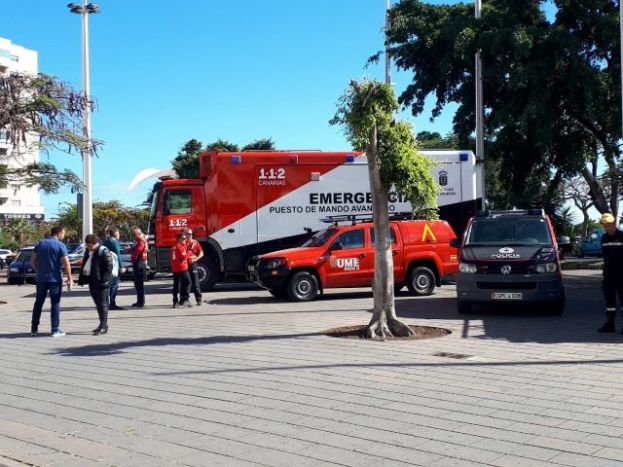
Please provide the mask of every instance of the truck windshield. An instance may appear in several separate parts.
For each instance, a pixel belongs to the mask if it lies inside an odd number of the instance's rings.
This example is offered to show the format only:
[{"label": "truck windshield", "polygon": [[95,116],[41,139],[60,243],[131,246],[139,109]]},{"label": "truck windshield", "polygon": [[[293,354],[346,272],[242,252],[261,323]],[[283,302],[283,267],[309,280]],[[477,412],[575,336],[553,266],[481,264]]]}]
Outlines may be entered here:
[{"label": "truck windshield", "polygon": [[499,245],[503,244],[507,246],[538,245],[552,245],[552,241],[548,227],[544,219],[538,218],[505,218],[483,219],[475,220],[468,231],[465,246],[492,245]]},{"label": "truck windshield", "polygon": [[332,238],[336,231],[333,227],[329,229],[322,230],[316,233],[310,238],[302,244],[302,247],[317,247],[322,246],[326,244],[330,238]]}]

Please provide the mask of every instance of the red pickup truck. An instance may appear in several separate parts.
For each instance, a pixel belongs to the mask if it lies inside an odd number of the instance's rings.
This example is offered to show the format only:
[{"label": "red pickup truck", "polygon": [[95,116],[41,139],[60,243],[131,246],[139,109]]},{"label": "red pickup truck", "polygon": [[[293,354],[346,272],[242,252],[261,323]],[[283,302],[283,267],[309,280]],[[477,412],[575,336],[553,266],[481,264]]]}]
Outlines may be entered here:
[{"label": "red pickup truck", "polygon": [[[276,297],[299,301],[313,301],[323,289],[372,286],[374,274],[374,230],[371,221],[344,226],[337,224],[318,232],[300,247],[281,250],[260,256],[249,268],[252,279]],[[390,227],[394,260],[394,276],[396,292],[406,285],[414,295],[430,295],[441,282],[441,277],[455,274],[458,270],[458,249],[450,246],[450,241],[457,236],[446,221],[405,220],[390,222]]]}]

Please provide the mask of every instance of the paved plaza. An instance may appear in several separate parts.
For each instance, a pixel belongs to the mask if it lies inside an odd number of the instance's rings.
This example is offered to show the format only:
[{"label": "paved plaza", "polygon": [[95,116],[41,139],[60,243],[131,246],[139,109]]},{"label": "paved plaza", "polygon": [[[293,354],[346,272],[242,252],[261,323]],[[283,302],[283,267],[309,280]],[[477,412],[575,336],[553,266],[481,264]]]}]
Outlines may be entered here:
[{"label": "paved plaza", "polygon": [[[278,300],[249,284],[223,285],[204,297],[204,305],[190,309],[170,309],[169,279],[148,282],[147,308],[110,312],[109,335],[94,337],[90,331],[97,326],[97,315],[86,289],[79,287],[63,296],[61,321],[66,337],[49,337],[49,313],[43,314],[40,337],[28,337],[35,286],[0,286],[2,322],[0,332],[0,465],[50,466],[315,466],[319,465],[372,466],[422,465],[427,466],[623,466],[623,336],[595,333],[604,316],[599,287],[600,271],[566,271],[567,313],[562,317],[515,312],[507,314],[489,310],[464,317],[456,313],[454,285],[445,285],[430,297],[397,296],[397,313],[406,323],[445,327],[453,332],[449,336],[427,340],[376,342],[326,337],[321,331],[338,326],[366,324],[370,318],[371,294],[364,289],[331,291],[318,301],[301,304]],[[123,282],[118,302],[125,307],[135,301],[131,282]]]}]

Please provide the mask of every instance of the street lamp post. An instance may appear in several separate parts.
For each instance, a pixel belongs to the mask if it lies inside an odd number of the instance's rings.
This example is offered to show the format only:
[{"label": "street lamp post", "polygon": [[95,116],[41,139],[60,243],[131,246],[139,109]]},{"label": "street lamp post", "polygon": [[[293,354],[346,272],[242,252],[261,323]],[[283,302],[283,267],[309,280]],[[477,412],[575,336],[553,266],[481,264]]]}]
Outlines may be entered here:
[{"label": "street lamp post", "polygon": [[389,31],[390,23],[389,16],[390,4],[390,0],[385,0],[385,84],[391,84],[390,69],[389,42]]},{"label": "street lamp post", "polygon": [[80,14],[82,17],[82,52],[83,74],[83,94],[84,102],[83,125],[83,133],[87,146],[82,148],[83,172],[83,180],[84,188],[82,208],[83,225],[82,230],[82,238],[93,232],[92,191],[91,156],[92,148],[90,114],[91,116],[91,107],[89,71],[89,47],[88,16],[93,13],[99,13],[98,5],[94,3],[87,3],[87,0],[83,0],[82,5],[74,3],[70,3],[67,5],[71,13]]},{"label": "street lamp post", "polygon": [[[486,198],[485,181],[484,148],[484,128],[483,121],[484,117],[483,100],[482,69],[481,51],[478,48],[475,58],[475,108],[476,126],[475,130],[476,134],[476,156],[477,162],[482,164],[482,183],[483,209],[485,209]],[[475,0],[475,19],[481,19],[482,0]]]}]

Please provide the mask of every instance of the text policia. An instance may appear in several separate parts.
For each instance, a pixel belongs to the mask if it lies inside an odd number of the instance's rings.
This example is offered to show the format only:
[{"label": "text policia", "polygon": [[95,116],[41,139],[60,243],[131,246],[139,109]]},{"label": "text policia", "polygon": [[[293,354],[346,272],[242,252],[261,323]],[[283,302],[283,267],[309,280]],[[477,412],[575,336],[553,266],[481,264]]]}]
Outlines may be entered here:
[{"label": "text policia", "polygon": [[[271,206],[268,213],[279,214],[290,214],[307,212],[330,213],[368,213],[372,211],[372,194],[369,192],[338,192],[334,193],[310,193],[307,206],[287,205],[289,206]],[[388,199],[390,203],[406,203],[408,202],[406,196],[395,192],[390,192]],[[389,204],[389,211],[395,211],[395,205]]]}]

